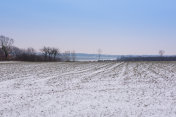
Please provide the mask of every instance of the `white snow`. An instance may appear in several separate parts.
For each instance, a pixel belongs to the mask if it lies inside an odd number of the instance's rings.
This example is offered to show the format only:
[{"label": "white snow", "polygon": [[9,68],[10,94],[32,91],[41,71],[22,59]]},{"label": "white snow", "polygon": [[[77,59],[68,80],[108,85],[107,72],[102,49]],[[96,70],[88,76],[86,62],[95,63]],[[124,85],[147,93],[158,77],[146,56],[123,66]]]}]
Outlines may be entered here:
[{"label": "white snow", "polygon": [[104,62],[78,62],[68,63],[70,62],[62,63],[39,63],[17,62],[0,62],[0,117],[105,117],[170,117],[176,117],[176,62]]}]

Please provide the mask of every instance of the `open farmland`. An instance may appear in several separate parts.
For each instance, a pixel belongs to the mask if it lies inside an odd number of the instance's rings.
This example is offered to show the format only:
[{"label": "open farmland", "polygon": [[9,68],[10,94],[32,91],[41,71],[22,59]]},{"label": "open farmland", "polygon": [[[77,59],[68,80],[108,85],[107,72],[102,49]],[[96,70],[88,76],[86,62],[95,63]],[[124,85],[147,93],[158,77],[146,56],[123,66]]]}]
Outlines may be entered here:
[{"label": "open farmland", "polygon": [[0,117],[51,117],[66,117],[70,116],[81,117],[85,116],[94,117],[104,116],[111,117],[162,117],[176,117],[176,62],[89,62],[47,63],[10,62],[0,62]]}]

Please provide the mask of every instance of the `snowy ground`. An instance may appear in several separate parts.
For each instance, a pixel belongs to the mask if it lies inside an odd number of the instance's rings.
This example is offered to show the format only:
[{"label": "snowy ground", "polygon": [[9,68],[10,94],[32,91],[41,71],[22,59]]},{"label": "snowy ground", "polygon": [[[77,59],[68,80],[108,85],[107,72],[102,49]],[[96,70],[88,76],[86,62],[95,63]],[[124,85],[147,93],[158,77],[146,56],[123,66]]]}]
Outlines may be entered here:
[{"label": "snowy ground", "polygon": [[72,116],[77,117],[129,117],[176,117],[176,62],[128,62],[110,63],[86,62],[64,63],[43,63],[9,62],[0,62],[0,117],[68,117]]}]

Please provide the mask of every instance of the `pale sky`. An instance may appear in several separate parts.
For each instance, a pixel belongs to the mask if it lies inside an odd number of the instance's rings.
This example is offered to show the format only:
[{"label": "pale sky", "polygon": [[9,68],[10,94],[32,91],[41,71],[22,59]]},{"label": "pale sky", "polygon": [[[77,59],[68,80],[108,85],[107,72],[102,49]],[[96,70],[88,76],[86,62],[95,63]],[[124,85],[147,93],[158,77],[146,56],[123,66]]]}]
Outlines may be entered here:
[{"label": "pale sky", "polygon": [[21,48],[33,47],[38,50],[44,46],[58,47],[61,51],[70,50],[74,50],[79,53],[97,53],[98,48],[102,49],[104,54],[110,54],[125,55],[130,54],[147,55],[158,54],[159,49],[165,50],[167,55],[176,54],[176,0],[1,0],[0,5],[0,34],[13,38],[15,41],[15,45]]}]

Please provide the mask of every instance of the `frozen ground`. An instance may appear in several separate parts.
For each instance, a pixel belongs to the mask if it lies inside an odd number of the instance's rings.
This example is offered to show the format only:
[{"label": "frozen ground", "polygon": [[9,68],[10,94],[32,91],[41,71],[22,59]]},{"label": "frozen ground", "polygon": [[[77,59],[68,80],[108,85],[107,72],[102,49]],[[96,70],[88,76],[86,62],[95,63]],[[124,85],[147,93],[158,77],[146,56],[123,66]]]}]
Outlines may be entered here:
[{"label": "frozen ground", "polygon": [[64,63],[43,63],[9,62],[0,62],[0,117],[73,117],[124,117],[176,117],[176,62],[131,62],[111,63],[86,62]]}]

